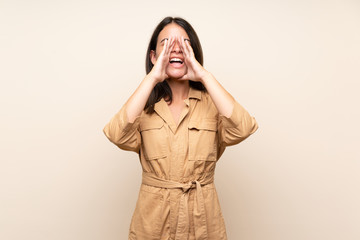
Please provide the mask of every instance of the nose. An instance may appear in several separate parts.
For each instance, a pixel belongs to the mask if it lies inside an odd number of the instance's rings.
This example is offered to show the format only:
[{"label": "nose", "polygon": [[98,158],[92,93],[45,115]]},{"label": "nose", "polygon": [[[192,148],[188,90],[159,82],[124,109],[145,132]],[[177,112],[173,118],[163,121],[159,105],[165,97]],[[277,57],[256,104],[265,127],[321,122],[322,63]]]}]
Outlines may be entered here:
[{"label": "nose", "polygon": [[176,39],[174,46],[172,50],[172,52],[178,53],[182,53],[180,46],[178,41]]}]

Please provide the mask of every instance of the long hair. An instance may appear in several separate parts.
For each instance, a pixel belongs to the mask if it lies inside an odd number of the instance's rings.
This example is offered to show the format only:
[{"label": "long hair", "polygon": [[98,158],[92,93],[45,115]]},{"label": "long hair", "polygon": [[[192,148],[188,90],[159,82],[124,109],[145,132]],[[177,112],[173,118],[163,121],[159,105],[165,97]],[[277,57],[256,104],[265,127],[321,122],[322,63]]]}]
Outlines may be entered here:
[{"label": "long hair", "polygon": [[[146,55],[146,75],[150,72],[154,66],[151,61],[150,54],[152,50],[155,51],[158,39],[158,36],[165,26],[171,23],[175,23],[182,27],[185,30],[189,37],[191,46],[193,50],[196,60],[203,66],[203,54],[201,45],[198,37],[195,31],[191,25],[185,20],[181,18],[177,17],[166,17],[158,24],[153,33],[149,43]],[[172,92],[170,87],[166,81],[162,81],[164,82],[157,83],[153,89],[145,105],[144,110],[148,113],[153,113],[155,103],[159,101],[164,97],[166,101],[171,103],[172,99]],[[205,87],[201,82],[197,82],[189,80],[190,87],[192,87],[196,89],[205,91]]]}]

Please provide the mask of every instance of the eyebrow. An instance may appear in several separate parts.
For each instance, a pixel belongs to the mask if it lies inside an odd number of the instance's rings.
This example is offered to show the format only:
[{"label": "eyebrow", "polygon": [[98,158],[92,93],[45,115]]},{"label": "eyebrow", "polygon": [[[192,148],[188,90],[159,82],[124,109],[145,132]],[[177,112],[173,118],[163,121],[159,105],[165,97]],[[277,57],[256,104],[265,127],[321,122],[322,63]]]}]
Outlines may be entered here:
[{"label": "eyebrow", "polygon": [[[161,44],[164,40],[168,40],[168,38],[165,38],[161,40],[160,42]],[[184,41],[189,41],[190,43],[190,39],[185,38]]]}]

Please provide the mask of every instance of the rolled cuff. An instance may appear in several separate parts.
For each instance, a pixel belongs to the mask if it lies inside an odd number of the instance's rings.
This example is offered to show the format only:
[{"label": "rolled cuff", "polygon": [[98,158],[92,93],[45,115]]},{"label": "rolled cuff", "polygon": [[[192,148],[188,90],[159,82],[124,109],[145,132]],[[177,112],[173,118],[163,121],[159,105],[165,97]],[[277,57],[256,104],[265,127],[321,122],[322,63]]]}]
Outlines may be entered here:
[{"label": "rolled cuff", "polygon": [[104,133],[109,140],[120,148],[126,150],[135,150],[139,147],[140,139],[140,135],[138,130],[139,126],[139,122],[140,116],[136,117],[135,122],[129,122],[126,109],[126,105],[123,105],[119,112],[114,115],[110,122],[106,124],[103,130]]}]

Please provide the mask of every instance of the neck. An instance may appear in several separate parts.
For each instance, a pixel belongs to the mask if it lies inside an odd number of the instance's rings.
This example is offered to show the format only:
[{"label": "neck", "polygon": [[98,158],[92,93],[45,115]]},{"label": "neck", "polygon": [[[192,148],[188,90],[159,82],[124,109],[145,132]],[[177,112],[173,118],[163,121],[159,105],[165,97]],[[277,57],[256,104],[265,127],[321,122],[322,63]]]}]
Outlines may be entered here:
[{"label": "neck", "polygon": [[189,87],[190,89],[189,81],[187,80],[180,80],[168,79],[167,81],[172,91],[172,98],[174,102],[178,101],[182,101],[188,97]]}]

